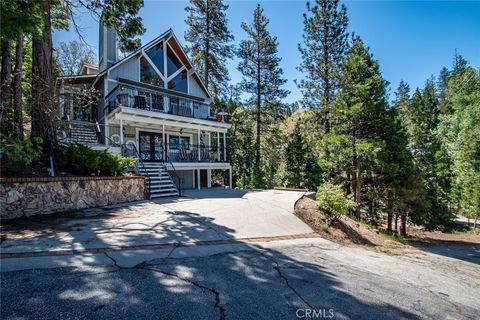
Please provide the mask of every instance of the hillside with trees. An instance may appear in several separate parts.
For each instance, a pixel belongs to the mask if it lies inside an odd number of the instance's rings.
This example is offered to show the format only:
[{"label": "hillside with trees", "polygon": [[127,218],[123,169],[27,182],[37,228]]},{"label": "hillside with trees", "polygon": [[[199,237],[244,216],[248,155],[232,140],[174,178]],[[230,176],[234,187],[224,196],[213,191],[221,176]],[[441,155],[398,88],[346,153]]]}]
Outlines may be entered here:
[{"label": "hillside with trees", "polygon": [[[236,95],[216,95],[215,104],[216,110],[227,110],[232,127],[229,133],[228,155],[233,167],[235,186],[241,188],[263,188],[284,187],[303,188],[315,191],[319,188],[325,193],[338,193],[347,203],[354,202],[348,212],[355,217],[374,224],[383,219],[387,221],[387,231],[405,234],[407,222],[423,225],[428,229],[446,229],[451,226],[455,215],[462,215],[473,219],[480,218],[480,89],[479,85],[480,71],[472,66],[459,54],[455,52],[452,66],[439,68],[439,74],[426,79],[424,87],[412,89],[402,80],[391,101],[388,92],[389,82],[382,76],[380,63],[359,35],[347,33],[348,23],[347,8],[336,0],[318,0],[307,4],[304,16],[304,31],[302,41],[298,45],[302,60],[298,62],[298,68],[305,77],[296,82],[303,95],[303,99],[293,104],[284,104],[281,99],[287,94],[279,65],[278,42],[268,31],[268,20],[259,4],[255,10],[252,24],[242,23],[247,39],[238,44],[237,56],[240,60],[238,68],[244,79],[234,87],[238,91]],[[218,23],[224,26],[224,14],[219,14]],[[241,101],[240,96],[249,97]]]}]

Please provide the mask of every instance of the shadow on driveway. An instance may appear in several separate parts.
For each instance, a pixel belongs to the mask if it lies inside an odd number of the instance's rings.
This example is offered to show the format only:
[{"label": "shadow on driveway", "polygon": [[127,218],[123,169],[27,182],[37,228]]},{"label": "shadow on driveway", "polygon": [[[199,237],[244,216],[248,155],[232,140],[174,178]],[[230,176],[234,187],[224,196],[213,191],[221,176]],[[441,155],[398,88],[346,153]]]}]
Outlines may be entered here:
[{"label": "shadow on driveway", "polygon": [[390,292],[390,288],[382,288],[387,296],[381,301],[358,296],[358,292],[350,292],[335,275],[320,265],[295,260],[276,250],[262,251],[251,251],[220,254],[203,258],[163,259],[139,264],[132,268],[119,268],[115,267],[78,270],[71,268],[60,268],[44,270],[32,270],[3,273],[1,279],[2,298],[1,311],[2,319],[27,318],[38,319],[75,318],[104,319],[108,318],[125,319],[296,319],[298,309],[333,310],[337,319],[417,319],[417,315],[395,305],[393,297],[400,299],[397,292]]},{"label": "shadow on driveway", "polygon": [[419,249],[426,252],[468,262],[480,265],[480,243],[459,242],[435,241],[435,244],[421,247]]}]

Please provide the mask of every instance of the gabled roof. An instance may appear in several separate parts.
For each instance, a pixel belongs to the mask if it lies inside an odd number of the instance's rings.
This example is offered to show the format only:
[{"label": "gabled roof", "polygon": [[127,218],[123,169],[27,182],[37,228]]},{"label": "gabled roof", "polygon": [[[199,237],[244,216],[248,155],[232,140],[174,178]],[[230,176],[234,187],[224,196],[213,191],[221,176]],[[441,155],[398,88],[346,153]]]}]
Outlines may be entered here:
[{"label": "gabled roof", "polygon": [[183,64],[187,67],[187,70],[193,70],[192,75],[198,83],[208,98],[211,98],[211,96],[203,82],[197,72],[194,68],[192,63],[181,46],[179,41],[171,28],[156,38],[134,51],[115,63],[99,73],[92,86],[94,86],[99,79],[108,72],[119,66],[141,52],[149,49],[157,44],[162,41],[166,41],[168,43],[178,56]]}]

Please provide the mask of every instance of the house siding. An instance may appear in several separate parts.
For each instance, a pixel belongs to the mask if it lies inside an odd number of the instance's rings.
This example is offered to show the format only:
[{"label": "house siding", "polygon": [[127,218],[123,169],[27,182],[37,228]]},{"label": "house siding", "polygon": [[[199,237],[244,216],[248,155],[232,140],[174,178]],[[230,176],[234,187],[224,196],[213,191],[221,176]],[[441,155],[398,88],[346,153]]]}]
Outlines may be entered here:
[{"label": "house siding", "polygon": [[140,81],[139,76],[139,65],[137,57],[135,56],[136,57],[132,57],[127,61],[126,61],[117,67],[116,67],[111,70],[109,75],[111,79],[116,80],[119,78],[123,78],[128,79],[134,81]]},{"label": "house siding", "polygon": [[194,96],[201,97],[205,99],[209,98],[205,95],[205,93],[204,92],[196,81],[197,80],[194,80],[192,76],[189,76],[189,94]]}]

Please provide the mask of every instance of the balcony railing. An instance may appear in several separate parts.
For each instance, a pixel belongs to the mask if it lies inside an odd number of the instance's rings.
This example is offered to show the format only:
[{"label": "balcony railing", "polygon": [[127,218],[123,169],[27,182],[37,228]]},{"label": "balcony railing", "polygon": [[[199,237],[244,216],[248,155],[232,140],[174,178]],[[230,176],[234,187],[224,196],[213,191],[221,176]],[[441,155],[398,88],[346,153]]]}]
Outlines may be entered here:
[{"label": "balcony railing", "polygon": [[217,120],[210,113],[209,105],[204,103],[184,98],[168,96],[157,91],[146,88],[139,88],[132,86],[120,84],[106,96],[105,113],[109,113],[118,107],[125,107],[170,114],[206,120]]},{"label": "balcony railing", "polygon": [[227,162],[226,155],[224,147],[191,145],[187,147],[180,147],[176,145],[171,145],[167,147],[166,151],[169,161],[176,162]]}]

